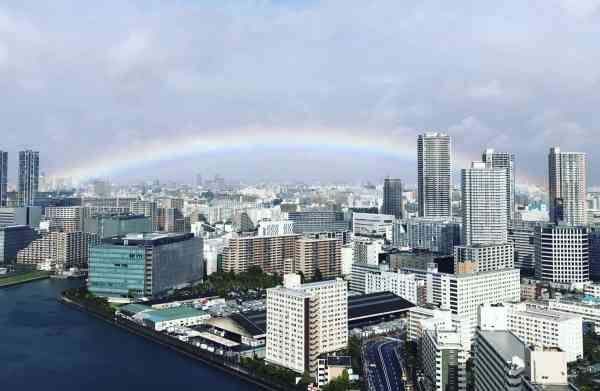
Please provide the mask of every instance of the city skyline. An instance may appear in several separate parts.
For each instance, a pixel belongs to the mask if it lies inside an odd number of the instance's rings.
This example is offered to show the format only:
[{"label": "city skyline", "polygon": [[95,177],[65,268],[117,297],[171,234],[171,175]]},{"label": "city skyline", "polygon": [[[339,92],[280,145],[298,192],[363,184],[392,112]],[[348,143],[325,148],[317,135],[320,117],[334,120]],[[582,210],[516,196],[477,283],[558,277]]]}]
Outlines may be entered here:
[{"label": "city skyline", "polygon": [[[593,136],[599,124],[594,114],[598,95],[596,62],[599,52],[592,37],[598,30],[596,6],[589,2],[557,1],[542,3],[505,2],[503,6],[484,4],[424,4],[384,1],[366,8],[357,1],[288,1],[235,2],[112,2],[80,8],[66,1],[53,2],[51,10],[36,2],[8,1],[0,7],[0,80],[5,86],[5,141],[2,149],[11,153],[31,147],[46,156],[55,151],[62,157],[45,163],[45,172],[50,175],[80,173],[84,176],[136,177],[139,169],[157,171],[161,177],[189,178],[201,167],[214,172],[218,161],[225,177],[241,177],[249,171],[259,179],[268,167],[279,166],[303,178],[348,180],[349,172],[366,179],[382,171],[412,184],[414,173],[406,163],[414,161],[414,154],[402,152],[415,146],[414,135],[431,130],[453,135],[456,156],[473,161],[484,147],[514,153],[519,161],[517,181],[545,183],[544,150],[559,143],[564,150],[587,152],[593,169],[598,142]],[[164,153],[159,146],[167,141],[176,145]],[[348,140],[358,137],[375,144],[370,146]],[[600,174],[591,174],[590,183],[600,183]],[[190,144],[209,147],[178,148]]]}]

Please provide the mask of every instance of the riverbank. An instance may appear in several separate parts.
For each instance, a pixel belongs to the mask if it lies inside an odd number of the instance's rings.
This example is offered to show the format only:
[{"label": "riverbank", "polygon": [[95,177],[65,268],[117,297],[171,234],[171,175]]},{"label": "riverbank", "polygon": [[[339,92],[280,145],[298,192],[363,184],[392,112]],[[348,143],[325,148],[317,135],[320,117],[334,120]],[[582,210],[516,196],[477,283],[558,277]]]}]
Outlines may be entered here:
[{"label": "riverbank", "polygon": [[66,296],[62,293],[57,300],[70,307],[86,313],[94,317],[128,332],[147,339],[175,351],[180,354],[227,373],[267,391],[285,391],[300,390],[301,388],[288,384],[284,384],[259,376],[255,373],[252,373],[245,368],[241,366],[237,360],[230,359],[214,354],[208,352],[197,347],[164,334],[153,330],[121,317],[117,316],[111,316],[104,311],[98,310]]},{"label": "riverbank", "polygon": [[13,286],[35,281],[46,279],[50,277],[50,273],[42,271],[30,271],[32,272],[21,273],[13,275],[5,276],[0,276],[0,288]]}]

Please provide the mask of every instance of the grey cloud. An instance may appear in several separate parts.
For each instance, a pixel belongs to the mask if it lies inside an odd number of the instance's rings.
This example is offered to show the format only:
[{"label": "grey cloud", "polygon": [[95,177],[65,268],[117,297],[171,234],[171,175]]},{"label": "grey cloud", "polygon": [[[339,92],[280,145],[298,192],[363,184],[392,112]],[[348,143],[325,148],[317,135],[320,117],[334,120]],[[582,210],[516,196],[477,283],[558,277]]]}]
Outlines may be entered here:
[{"label": "grey cloud", "polygon": [[[591,182],[600,180],[593,164],[598,160],[600,119],[596,113],[600,98],[599,0],[549,0],[489,2],[323,0],[319,1],[188,1],[182,2],[106,0],[102,2],[7,0],[0,7],[0,108],[4,131],[0,147],[13,152],[25,146],[41,149],[47,172],[79,164],[95,154],[107,154],[123,143],[134,145],[165,134],[178,138],[192,130],[212,129],[222,132],[250,125],[293,128],[319,126],[368,131],[376,138],[404,136],[431,129],[447,131],[455,136],[455,149],[462,155],[475,158],[485,146],[516,152],[520,168],[533,177],[544,178],[547,147],[556,144],[590,153]],[[325,152],[320,163],[336,167],[341,179],[353,178],[353,171],[376,177],[389,173],[414,180],[414,167],[388,159],[374,160],[367,171],[360,161]],[[253,152],[263,156],[235,169],[237,160],[227,162],[229,175],[262,177],[282,157],[272,151]],[[197,156],[168,164],[185,164],[172,175],[190,175],[201,166],[217,171],[213,158]],[[308,162],[305,169],[319,171]]]}]

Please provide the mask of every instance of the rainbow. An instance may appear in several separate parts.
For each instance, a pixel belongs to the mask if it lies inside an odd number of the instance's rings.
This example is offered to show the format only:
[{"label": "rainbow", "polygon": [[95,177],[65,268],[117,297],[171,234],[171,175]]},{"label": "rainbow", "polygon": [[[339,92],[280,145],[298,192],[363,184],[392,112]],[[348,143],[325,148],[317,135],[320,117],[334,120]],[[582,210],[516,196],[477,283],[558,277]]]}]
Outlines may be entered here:
[{"label": "rainbow", "polygon": [[[125,146],[107,152],[106,154],[81,161],[66,169],[56,171],[51,175],[61,178],[84,179],[114,175],[120,172],[137,168],[153,163],[202,154],[246,150],[263,150],[269,148],[312,148],[329,149],[347,153],[358,152],[406,161],[416,161],[416,131],[389,132],[385,137],[381,131],[353,130],[338,128],[315,127],[309,128],[282,128],[247,127],[221,132],[208,131],[177,132],[143,142]],[[454,153],[454,169],[468,167],[472,158]]]}]

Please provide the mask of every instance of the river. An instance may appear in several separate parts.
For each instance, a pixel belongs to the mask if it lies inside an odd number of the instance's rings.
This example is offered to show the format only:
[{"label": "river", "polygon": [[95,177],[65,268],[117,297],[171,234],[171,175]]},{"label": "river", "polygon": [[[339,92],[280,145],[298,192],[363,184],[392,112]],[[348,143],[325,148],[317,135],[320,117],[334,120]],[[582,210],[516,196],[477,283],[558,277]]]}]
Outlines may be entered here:
[{"label": "river", "polygon": [[55,298],[63,290],[81,283],[76,281],[56,280],[49,279],[6,288],[0,288],[0,390],[48,390],[122,391],[211,390],[226,391],[257,390],[254,386],[196,361],[189,359],[161,346],[96,319],[86,314],[60,304]]}]

